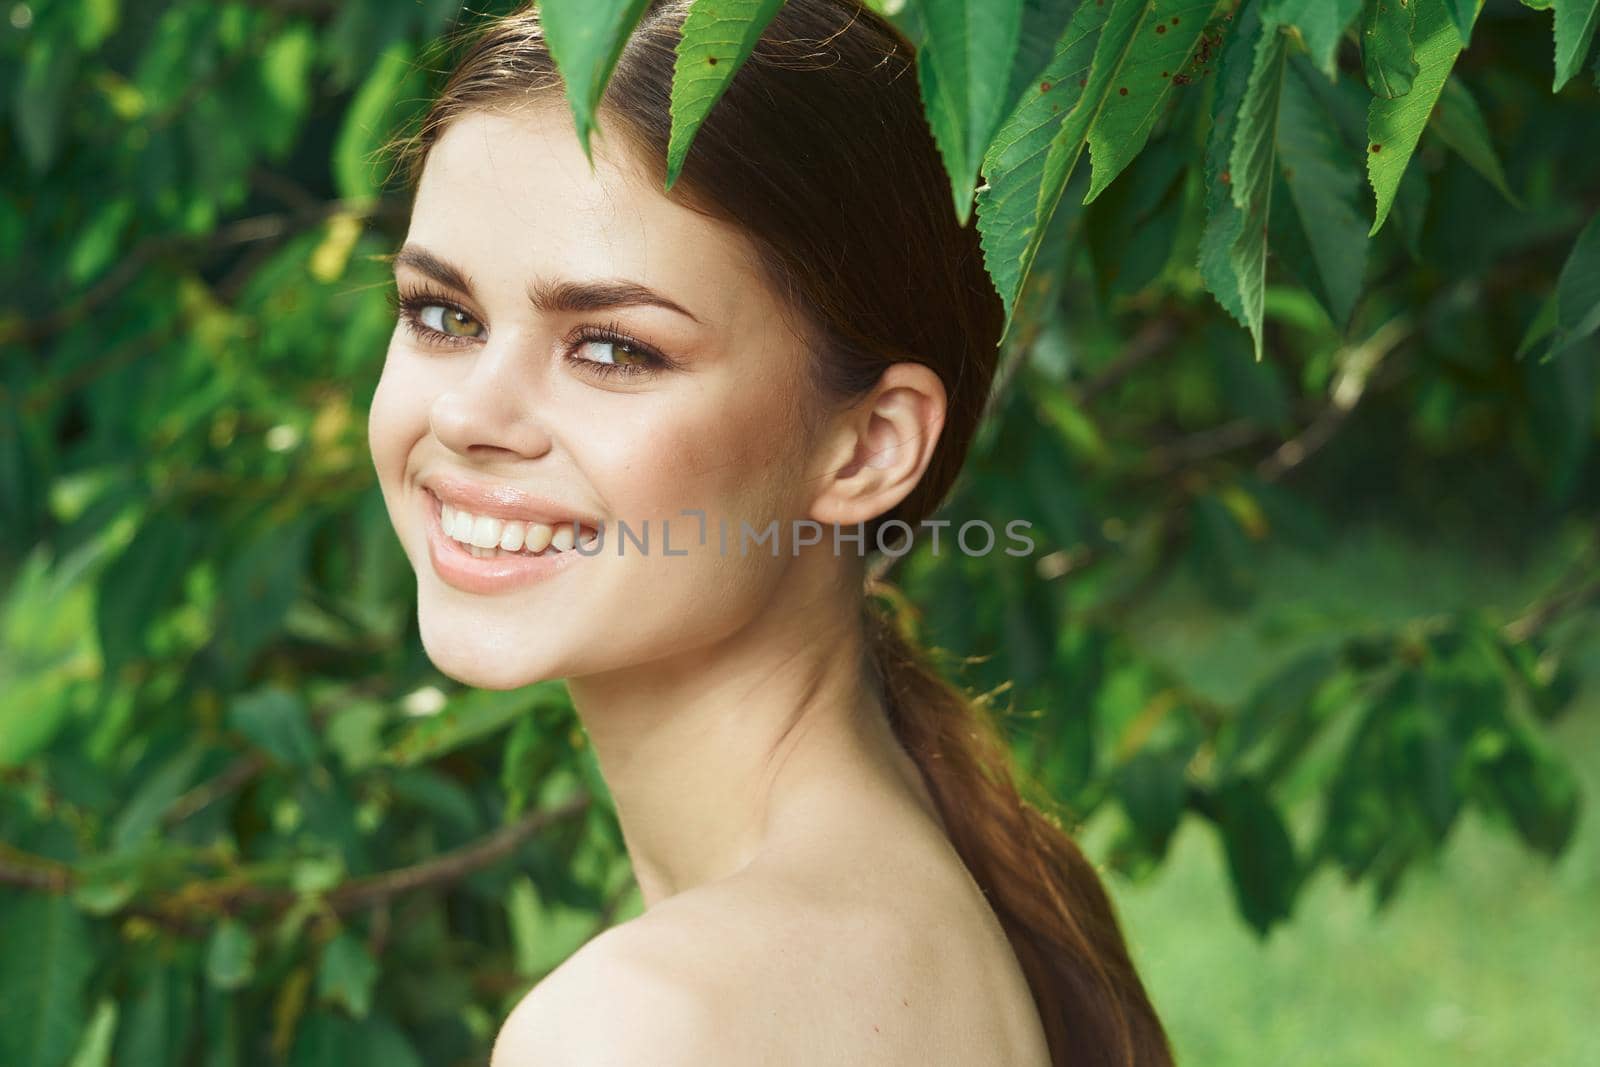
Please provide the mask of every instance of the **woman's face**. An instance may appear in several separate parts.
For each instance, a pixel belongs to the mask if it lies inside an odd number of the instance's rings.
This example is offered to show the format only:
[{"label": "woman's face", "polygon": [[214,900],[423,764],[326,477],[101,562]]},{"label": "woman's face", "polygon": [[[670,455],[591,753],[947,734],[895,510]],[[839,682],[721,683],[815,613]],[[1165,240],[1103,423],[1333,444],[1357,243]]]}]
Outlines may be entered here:
[{"label": "woman's face", "polygon": [[[395,274],[402,310],[373,402],[368,437],[388,513],[418,577],[420,635],[431,659],[445,674],[477,687],[503,689],[547,678],[581,676],[665,657],[727,637],[758,613],[795,558],[752,543],[740,554],[740,523],[757,532],[808,515],[812,435],[797,410],[808,352],[788,327],[746,244],[735,232],[671,201],[596,139],[592,172],[564,108],[515,114],[470,113],[454,121],[429,153]],[[441,497],[485,518],[523,515],[523,536],[541,541],[553,522],[605,529],[599,553],[481,560],[443,533]],[[647,553],[627,539],[618,555],[618,522],[649,538]],[[686,508],[706,513],[706,544],[699,544],[700,523]],[[731,533],[726,553],[719,546],[719,519]],[[479,521],[479,540],[501,528]]]}]

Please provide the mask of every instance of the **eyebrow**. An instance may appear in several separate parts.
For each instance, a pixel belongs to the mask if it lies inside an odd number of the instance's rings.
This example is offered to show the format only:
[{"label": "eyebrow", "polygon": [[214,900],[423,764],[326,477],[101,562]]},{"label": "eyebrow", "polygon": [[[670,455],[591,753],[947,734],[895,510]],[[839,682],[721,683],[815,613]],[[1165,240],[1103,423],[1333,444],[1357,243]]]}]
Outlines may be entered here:
[{"label": "eyebrow", "polygon": [[[580,281],[535,279],[529,286],[528,294],[532,307],[541,312],[586,312],[626,306],[655,306],[674,311],[700,324],[699,318],[676,302],[638,282],[617,278]],[[407,266],[449,287],[470,295],[474,291],[467,276],[455,266],[421,247],[408,244],[393,256],[394,267]]]}]

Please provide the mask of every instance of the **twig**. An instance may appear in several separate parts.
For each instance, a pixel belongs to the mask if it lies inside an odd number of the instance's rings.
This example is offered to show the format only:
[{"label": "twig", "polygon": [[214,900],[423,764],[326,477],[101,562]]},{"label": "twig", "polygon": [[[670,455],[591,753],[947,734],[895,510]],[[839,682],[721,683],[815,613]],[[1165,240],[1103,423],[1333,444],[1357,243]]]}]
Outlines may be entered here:
[{"label": "twig", "polygon": [[65,864],[22,852],[0,842],[0,884],[29,888],[57,894],[69,891],[75,882],[72,872]]},{"label": "twig", "polygon": [[244,785],[258,774],[266,765],[265,759],[259,752],[252,752],[236,759],[214,777],[201,783],[179,797],[163,816],[164,825],[171,826],[186,820]]},{"label": "twig", "polygon": [[209,234],[163,234],[149,237],[133,247],[113,269],[70,304],[38,319],[22,324],[0,339],[0,343],[36,343],[75,324],[137,280],[151,261],[166,253],[196,251],[206,254],[239,245],[277,239],[341,213],[346,213],[365,218],[382,215],[394,209],[394,205],[382,201],[376,202],[335,200],[301,211],[255,216],[230,222]]},{"label": "twig", "polygon": [[[396,896],[447,885],[505,858],[531,837],[554,824],[584,812],[593,800],[585,791],[552,808],[539,810],[470,844],[415,865],[350,881],[332,890],[325,899],[330,908],[341,913],[382,904]],[[185,932],[196,932],[195,911],[206,906],[215,914],[227,914],[246,906],[265,906],[281,912],[300,897],[295,891],[240,882],[236,877],[186,885],[150,901],[130,902],[117,913],[143,916]],[[22,852],[0,843],[0,883],[59,894],[73,891],[79,877],[69,864]]]},{"label": "twig", "polygon": [[1525,642],[1547,627],[1567,611],[1591,600],[1600,599],[1600,576],[1591,576],[1587,582],[1582,581],[1584,576],[1593,574],[1597,562],[1595,557],[1600,554],[1600,534],[1596,534],[1557,584],[1551,594],[1529,606],[1521,616],[1504,626],[1501,633],[1512,643]]},{"label": "twig", "polygon": [[1119,384],[1142,365],[1163,352],[1181,335],[1179,319],[1173,315],[1163,315],[1146,320],[1124,346],[1118,356],[1094,377],[1087,380],[1076,390],[1076,399],[1079,405],[1085,406]]},{"label": "twig", "polygon": [[1330,394],[1330,402],[1303,432],[1281,445],[1257,466],[1257,474],[1263,481],[1272,482],[1292,471],[1329,442],[1354,410],[1365,393],[1368,382],[1390,352],[1411,335],[1414,328],[1410,317],[1403,314],[1392,318],[1362,342],[1346,350]]},{"label": "twig", "polygon": [[552,824],[584,812],[593,800],[587,792],[580,792],[556,807],[533,812],[516,823],[500,828],[481,840],[416,865],[346,883],[329,894],[329,903],[335,910],[346,911],[368,906],[401,894],[450,883],[492,864],[511,853],[532,836]]}]

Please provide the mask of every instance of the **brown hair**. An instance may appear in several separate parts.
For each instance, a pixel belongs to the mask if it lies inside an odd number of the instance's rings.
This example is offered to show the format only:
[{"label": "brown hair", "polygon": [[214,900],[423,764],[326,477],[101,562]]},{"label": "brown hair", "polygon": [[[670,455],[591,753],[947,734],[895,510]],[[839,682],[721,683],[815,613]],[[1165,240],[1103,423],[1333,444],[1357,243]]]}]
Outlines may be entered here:
[{"label": "brown hair", "polygon": [[[923,116],[913,46],[891,23],[852,0],[787,0],[698,132],[670,195],[680,204],[738,227],[756,248],[769,279],[810,337],[817,396],[829,401],[860,396],[896,361],[921,362],[939,375],[949,398],[945,424],[928,469],[909,497],[868,527],[896,518],[914,526],[937,508],[952,485],[985,408],[1005,312],[985,271],[975,229],[956,222],[947,178]],[[1109,900],[1093,867],[1059,824],[1020,795],[1006,742],[986,705],[975,704],[945,680],[864,595],[863,615],[870,665],[896,736],[921,769],[954,846],[996,912],[1029,982],[1056,1065],[1146,1067],[1172,1063],[1165,1035],[1131,961]],[[472,37],[415,132],[394,145],[414,189],[428,151],[451,121],[464,112],[547,99],[562,86],[532,7],[494,19]],[[616,63],[601,104],[601,129],[621,136],[661,187],[665,181],[672,71],[688,0],[658,0],[650,5]]]}]

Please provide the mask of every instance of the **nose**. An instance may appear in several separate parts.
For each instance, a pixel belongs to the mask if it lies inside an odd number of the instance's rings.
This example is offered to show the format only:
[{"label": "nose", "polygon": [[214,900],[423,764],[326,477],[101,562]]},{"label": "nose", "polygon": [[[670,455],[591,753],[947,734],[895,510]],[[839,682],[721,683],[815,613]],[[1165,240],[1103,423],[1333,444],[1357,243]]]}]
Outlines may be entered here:
[{"label": "nose", "polygon": [[552,441],[540,411],[541,401],[535,394],[538,374],[529,364],[526,349],[490,343],[469,358],[472,363],[465,377],[436,397],[430,412],[430,426],[436,437],[447,447],[461,455],[477,458],[492,458],[497,454],[533,459],[549,451]]}]

